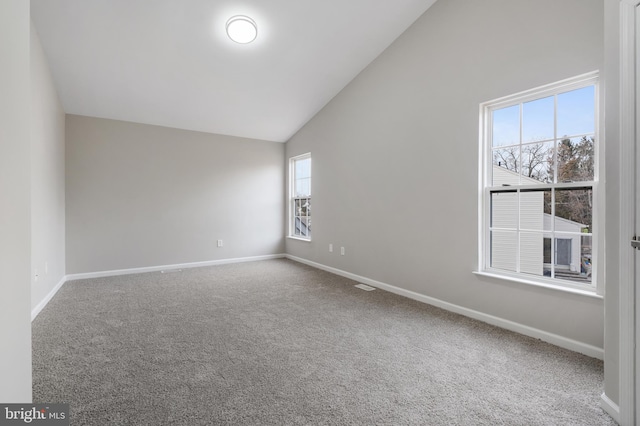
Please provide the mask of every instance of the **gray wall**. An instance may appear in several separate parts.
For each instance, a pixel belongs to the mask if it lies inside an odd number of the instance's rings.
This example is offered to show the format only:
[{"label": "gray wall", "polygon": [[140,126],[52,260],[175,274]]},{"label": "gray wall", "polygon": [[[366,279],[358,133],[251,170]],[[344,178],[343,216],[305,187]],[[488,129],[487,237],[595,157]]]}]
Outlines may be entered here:
[{"label": "gray wall", "polygon": [[31,147],[32,151],[31,198],[31,221],[32,235],[31,258],[31,309],[36,308],[61,280],[65,274],[65,165],[64,161],[65,137],[65,114],[60,103],[45,56],[35,27],[31,24]]},{"label": "gray wall", "polygon": [[[487,0],[483,1],[451,0],[439,1],[323,109],[287,143],[287,157],[311,151],[313,164],[313,241],[309,243],[286,239],[289,254],[591,345],[603,348],[603,300],[537,287],[475,276],[478,254],[478,127],[480,103],[594,70],[603,69],[603,0]],[[346,256],[328,252],[328,243],[346,247]]]},{"label": "gray wall", "polygon": [[[67,274],[103,271],[276,254],[284,253],[284,144],[202,133],[119,121],[68,115],[66,123],[66,238]],[[215,247],[218,239],[225,241],[222,248]]]},{"label": "gray wall", "polygon": [[31,335],[30,312],[30,254],[31,248],[30,225],[30,172],[31,168],[30,145],[30,44],[30,27],[29,2],[22,0],[5,0],[0,2],[0,117],[0,285],[2,292],[0,302],[0,400],[4,403],[20,403],[31,402]]}]

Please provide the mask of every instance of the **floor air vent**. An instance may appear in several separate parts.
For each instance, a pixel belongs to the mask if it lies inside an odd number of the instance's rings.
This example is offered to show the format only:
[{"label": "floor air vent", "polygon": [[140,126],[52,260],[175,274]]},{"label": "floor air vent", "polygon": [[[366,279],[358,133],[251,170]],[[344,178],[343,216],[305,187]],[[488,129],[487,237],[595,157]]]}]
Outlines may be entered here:
[{"label": "floor air vent", "polygon": [[375,288],[364,284],[358,284],[354,287],[367,291],[371,291],[375,290]]},{"label": "floor air vent", "polygon": [[169,270],[161,270],[160,272],[163,274],[173,273],[177,273],[182,272],[182,269],[173,269]]}]

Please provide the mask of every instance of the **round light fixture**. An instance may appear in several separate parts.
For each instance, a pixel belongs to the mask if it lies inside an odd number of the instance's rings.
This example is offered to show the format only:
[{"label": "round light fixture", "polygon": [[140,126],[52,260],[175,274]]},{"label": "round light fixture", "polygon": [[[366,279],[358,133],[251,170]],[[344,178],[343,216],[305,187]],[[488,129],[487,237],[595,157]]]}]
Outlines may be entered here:
[{"label": "round light fixture", "polygon": [[257,25],[252,19],[246,16],[238,15],[230,18],[226,24],[226,31],[230,39],[241,44],[246,44],[255,40],[257,36]]}]

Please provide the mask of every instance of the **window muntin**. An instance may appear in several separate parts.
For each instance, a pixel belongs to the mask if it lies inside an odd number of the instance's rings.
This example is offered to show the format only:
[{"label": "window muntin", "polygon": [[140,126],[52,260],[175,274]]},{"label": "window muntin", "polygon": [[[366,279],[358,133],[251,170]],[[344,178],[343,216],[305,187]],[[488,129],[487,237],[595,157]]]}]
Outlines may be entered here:
[{"label": "window muntin", "polygon": [[290,159],[290,214],[289,235],[292,237],[311,240],[311,158],[310,154],[305,154]]},{"label": "window muntin", "polygon": [[482,197],[481,248],[481,267],[483,271],[542,281],[555,285],[594,290],[596,281],[592,270],[595,262],[594,195],[597,182],[597,74],[584,76],[482,105],[483,123]]}]

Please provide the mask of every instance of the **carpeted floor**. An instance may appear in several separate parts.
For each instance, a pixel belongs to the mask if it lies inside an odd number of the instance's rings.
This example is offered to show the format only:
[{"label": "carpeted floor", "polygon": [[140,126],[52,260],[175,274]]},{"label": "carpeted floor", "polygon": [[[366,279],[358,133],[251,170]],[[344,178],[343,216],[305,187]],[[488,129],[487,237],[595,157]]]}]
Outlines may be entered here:
[{"label": "carpeted floor", "polygon": [[603,367],[600,361],[380,290],[368,292],[352,287],[356,282],[285,259],[190,269],[171,274],[151,273],[67,282],[33,323],[33,402],[70,402],[72,425],[499,425],[615,425],[614,421],[598,407],[603,381]]}]

